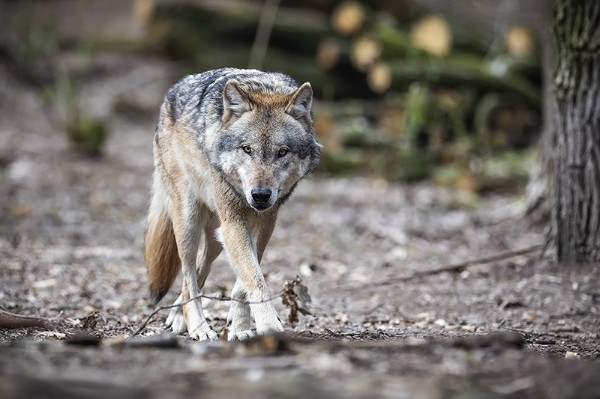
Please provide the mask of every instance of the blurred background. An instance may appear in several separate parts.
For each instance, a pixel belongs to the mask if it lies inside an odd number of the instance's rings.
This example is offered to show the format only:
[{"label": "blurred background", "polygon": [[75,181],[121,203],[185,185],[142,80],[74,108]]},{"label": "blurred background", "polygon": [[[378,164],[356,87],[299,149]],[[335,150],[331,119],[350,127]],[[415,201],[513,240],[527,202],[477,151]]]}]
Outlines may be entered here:
[{"label": "blurred background", "polygon": [[[301,391],[304,397],[368,397],[598,397],[600,297],[597,266],[589,272],[553,267],[547,253],[549,205],[533,216],[529,211],[546,198],[552,143],[549,80],[553,67],[550,0],[0,0],[0,392],[28,392],[30,397],[82,397],[118,383],[110,397],[192,397],[202,390],[204,397],[287,397]],[[184,345],[181,351],[127,351],[115,346],[137,331],[146,336],[162,334],[169,309],[156,315],[149,299],[143,255],[145,224],[153,166],[152,143],[159,107],[168,88],[185,75],[224,66],[286,72],[300,82],[310,81],[315,91],[315,127],[325,152],[315,178],[305,179],[282,212],[264,259],[266,280],[273,293],[299,275],[310,292],[314,315],[286,321],[286,329],[299,337],[330,340],[334,346],[291,346],[299,355],[272,356],[269,344],[220,352]],[[225,300],[236,280],[223,254],[215,263],[203,292]],[[25,336],[41,341],[68,340],[82,333],[104,340],[99,350],[76,350],[71,346],[2,344]],[[53,321],[47,330],[5,329],[7,312]],[[217,331],[225,333],[229,302],[205,300],[205,314]],[[585,230],[594,229],[595,192],[591,191]],[[173,303],[179,293],[181,277],[161,304]],[[576,186],[564,196],[585,204]],[[290,310],[278,300],[273,302],[283,317]],[[587,239],[571,241],[597,253]],[[181,353],[194,353],[183,363]]]},{"label": "blurred background", "polygon": [[[325,150],[320,172],[331,174],[362,174],[394,181],[416,181],[427,179],[474,194],[500,189],[521,189],[534,162],[531,149],[543,128],[542,107],[543,58],[547,15],[545,1],[491,0],[304,0],[203,0],[187,1],[147,0],[48,0],[0,2],[0,59],[3,73],[40,94],[44,110],[55,129],[64,131],[68,144],[77,153],[100,158],[114,135],[114,119],[154,119],[165,90],[185,74],[226,66],[281,71],[301,82],[310,81],[318,99],[315,111],[316,130]],[[110,74],[118,77],[107,83],[92,85]],[[8,138],[4,137],[4,158],[10,158]],[[0,105],[12,101],[4,95]]]}]

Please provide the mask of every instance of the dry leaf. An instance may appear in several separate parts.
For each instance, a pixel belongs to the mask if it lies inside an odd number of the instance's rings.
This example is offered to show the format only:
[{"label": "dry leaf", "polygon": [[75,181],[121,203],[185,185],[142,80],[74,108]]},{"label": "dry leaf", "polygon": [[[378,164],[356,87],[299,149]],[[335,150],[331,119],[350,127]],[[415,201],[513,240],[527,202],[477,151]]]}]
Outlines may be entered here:
[{"label": "dry leaf", "polygon": [[301,283],[302,279],[298,276],[294,279],[285,281],[283,286],[282,297],[282,302],[290,311],[288,318],[289,323],[293,325],[299,321],[298,316],[298,311],[304,315],[312,315],[309,309],[312,301],[306,286]]}]

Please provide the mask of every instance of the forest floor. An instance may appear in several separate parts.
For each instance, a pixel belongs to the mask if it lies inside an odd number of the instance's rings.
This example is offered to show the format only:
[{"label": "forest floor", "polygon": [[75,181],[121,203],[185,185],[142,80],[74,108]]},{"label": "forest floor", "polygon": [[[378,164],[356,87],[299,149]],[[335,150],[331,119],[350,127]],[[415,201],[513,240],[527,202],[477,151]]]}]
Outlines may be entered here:
[{"label": "forest floor", "polygon": [[[0,73],[0,309],[10,312],[51,318],[53,328],[0,330],[0,397],[185,398],[201,393],[206,398],[238,397],[253,398],[300,397],[329,398],[591,398],[600,396],[600,276],[598,266],[579,269],[560,269],[534,249],[543,243],[543,227],[511,211],[519,193],[490,193],[474,201],[463,201],[460,193],[429,184],[403,185],[367,177],[329,177],[318,173],[303,182],[283,209],[262,265],[273,293],[278,293],[286,281],[300,276],[312,299],[312,315],[302,316],[296,325],[286,322],[286,335],[235,343],[204,343],[167,335],[162,324],[169,310],[162,310],[140,331],[140,341],[124,340],[142,327],[155,308],[149,304],[142,251],[144,226],[152,168],[153,115],[113,115],[114,97],[124,92],[156,108],[169,82],[169,66],[158,60],[132,58],[105,59],[107,67],[81,87],[83,106],[100,117],[110,116],[111,133],[104,158],[93,160],[73,155],[65,138],[38,93]],[[223,255],[215,263],[204,292],[212,296],[228,295],[235,278]],[[207,299],[204,306],[216,331],[223,331],[229,303]],[[178,281],[161,304],[171,304],[177,296]],[[275,305],[284,320],[290,311],[276,297]],[[437,273],[431,271],[473,260],[482,260]],[[496,254],[513,255],[485,260]],[[513,253],[528,248],[521,256]]]}]

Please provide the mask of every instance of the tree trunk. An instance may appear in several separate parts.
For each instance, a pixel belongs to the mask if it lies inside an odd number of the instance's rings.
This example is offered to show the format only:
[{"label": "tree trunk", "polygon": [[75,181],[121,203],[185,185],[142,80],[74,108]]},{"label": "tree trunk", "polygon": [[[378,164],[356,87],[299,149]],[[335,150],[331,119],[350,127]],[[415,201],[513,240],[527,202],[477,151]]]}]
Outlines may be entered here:
[{"label": "tree trunk", "polygon": [[555,72],[556,132],[553,216],[553,238],[559,263],[568,264],[580,264],[600,261],[600,2],[585,0],[555,0],[554,17],[554,32],[557,44],[557,64]]}]

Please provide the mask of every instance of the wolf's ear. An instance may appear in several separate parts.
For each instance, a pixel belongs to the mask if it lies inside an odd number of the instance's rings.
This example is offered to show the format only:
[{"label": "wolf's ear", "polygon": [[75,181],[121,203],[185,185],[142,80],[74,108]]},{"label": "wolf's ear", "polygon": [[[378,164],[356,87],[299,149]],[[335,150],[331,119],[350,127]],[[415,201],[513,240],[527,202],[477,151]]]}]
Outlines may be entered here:
[{"label": "wolf's ear", "polygon": [[312,103],[313,93],[310,83],[306,82],[298,88],[292,97],[286,108],[286,112],[290,115],[296,119],[302,119],[308,117],[310,120],[310,115]]},{"label": "wolf's ear", "polygon": [[223,92],[223,121],[228,120],[233,115],[237,117],[251,109],[251,105],[245,93],[236,81],[230,80],[225,85]]}]

